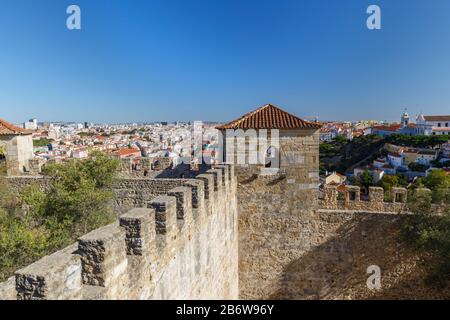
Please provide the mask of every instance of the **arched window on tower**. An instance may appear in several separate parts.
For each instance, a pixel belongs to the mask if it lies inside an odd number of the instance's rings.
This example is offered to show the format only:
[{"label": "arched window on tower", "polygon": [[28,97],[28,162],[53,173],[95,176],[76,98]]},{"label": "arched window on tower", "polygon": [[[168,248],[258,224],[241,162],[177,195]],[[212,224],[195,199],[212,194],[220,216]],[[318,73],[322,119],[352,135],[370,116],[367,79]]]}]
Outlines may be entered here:
[{"label": "arched window on tower", "polygon": [[275,147],[271,146],[266,150],[265,163],[265,168],[279,168],[279,164],[278,149]]}]

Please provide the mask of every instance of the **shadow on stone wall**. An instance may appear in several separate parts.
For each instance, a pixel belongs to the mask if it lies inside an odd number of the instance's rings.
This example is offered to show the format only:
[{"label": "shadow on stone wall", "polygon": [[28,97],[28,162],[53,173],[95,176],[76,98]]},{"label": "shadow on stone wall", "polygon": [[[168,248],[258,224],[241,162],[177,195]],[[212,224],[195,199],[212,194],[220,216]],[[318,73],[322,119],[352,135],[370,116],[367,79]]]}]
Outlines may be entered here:
[{"label": "shadow on stone wall", "polygon": [[[383,215],[359,214],[354,218],[344,223],[323,243],[314,247],[302,256],[285,267],[278,284],[278,288],[270,298],[275,299],[450,299],[450,288],[443,290],[433,289],[425,285],[424,281],[426,273],[423,267],[423,260],[398,240],[400,217],[391,215]],[[370,291],[365,284],[370,275],[366,273],[367,267],[371,265],[377,265],[381,268],[382,274],[381,283],[382,289],[378,291]]]}]

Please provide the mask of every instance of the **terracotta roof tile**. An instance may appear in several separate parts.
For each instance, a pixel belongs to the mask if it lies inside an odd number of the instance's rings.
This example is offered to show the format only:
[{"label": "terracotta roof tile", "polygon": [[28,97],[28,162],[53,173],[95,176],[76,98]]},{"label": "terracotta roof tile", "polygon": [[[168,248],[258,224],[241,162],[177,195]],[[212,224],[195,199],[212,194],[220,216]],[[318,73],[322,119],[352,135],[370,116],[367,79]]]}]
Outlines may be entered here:
[{"label": "terracotta roof tile", "polygon": [[215,127],[220,130],[231,129],[320,129],[321,124],[313,122],[309,122],[301,119],[277,107],[270,104],[267,104],[251,112],[250,112],[239,118],[226,124]]},{"label": "terracotta roof tile", "polygon": [[115,155],[120,156],[130,156],[139,153],[140,155],[140,150],[133,148],[127,148],[123,149],[120,149],[114,152]]},{"label": "terracotta roof tile", "polygon": [[428,121],[450,121],[450,115],[438,115],[434,116],[424,116],[425,120]]},{"label": "terracotta roof tile", "polygon": [[0,119],[0,135],[21,135],[30,134],[31,132],[22,128],[16,126],[12,124],[7,122],[4,120]]},{"label": "terracotta roof tile", "polygon": [[401,125],[399,124],[393,124],[388,126],[384,125],[378,126],[373,126],[372,128],[376,130],[383,131],[390,131],[394,132],[400,129]]}]

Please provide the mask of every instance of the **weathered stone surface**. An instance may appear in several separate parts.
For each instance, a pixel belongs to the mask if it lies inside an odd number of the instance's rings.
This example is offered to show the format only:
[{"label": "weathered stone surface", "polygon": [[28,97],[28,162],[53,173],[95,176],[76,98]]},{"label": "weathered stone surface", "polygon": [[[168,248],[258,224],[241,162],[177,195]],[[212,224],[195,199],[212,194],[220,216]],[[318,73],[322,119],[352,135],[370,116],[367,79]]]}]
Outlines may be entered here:
[{"label": "weathered stone surface", "polygon": [[17,298],[15,287],[16,287],[15,277],[10,277],[9,279],[2,283],[0,283],[0,300],[16,300]]},{"label": "weathered stone surface", "polygon": [[16,272],[16,287],[17,299],[24,300],[65,299],[75,299],[79,298],[79,294],[78,290],[81,285],[81,262],[79,257],[76,253],[77,246],[73,245],[42,259]]},{"label": "weathered stone surface", "polygon": [[154,209],[155,213],[156,232],[159,234],[167,235],[171,238],[177,231],[177,225],[176,221],[177,217],[176,210],[176,198],[171,196],[158,196],[151,201],[148,205],[148,207]]},{"label": "weathered stone surface", "polygon": [[78,254],[80,255],[82,263],[82,274],[83,284],[89,285],[106,287],[110,290],[116,290],[115,285],[118,279],[122,280],[126,277],[127,259],[126,255],[127,251],[125,239],[125,230],[119,227],[117,223],[114,223],[91,232],[78,239]]},{"label": "weathered stone surface", "polygon": [[120,226],[125,230],[125,239],[128,255],[141,255],[149,254],[151,250],[151,245],[155,240],[156,235],[155,216],[155,210],[143,208],[135,208],[120,217],[119,222]]}]

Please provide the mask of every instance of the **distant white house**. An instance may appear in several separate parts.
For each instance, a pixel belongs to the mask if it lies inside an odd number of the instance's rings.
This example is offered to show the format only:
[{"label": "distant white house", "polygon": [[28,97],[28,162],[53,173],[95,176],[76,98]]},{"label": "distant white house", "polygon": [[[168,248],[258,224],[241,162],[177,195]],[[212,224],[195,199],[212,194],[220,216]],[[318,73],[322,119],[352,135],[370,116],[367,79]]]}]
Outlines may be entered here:
[{"label": "distant white house", "polygon": [[401,153],[389,153],[387,156],[388,161],[390,165],[396,168],[399,167],[403,166],[403,157]]},{"label": "distant white house", "polygon": [[433,150],[425,151],[427,150],[422,150],[418,152],[418,154],[416,162],[420,164],[427,165],[429,165],[431,161],[435,161],[437,158],[437,152]]},{"label": "distant white house", "polygon": [[450,115],[436,116],[427,116],[420,114],[416,120],[416,130],[417,134],[428,135],[450,135]]},{"label": "distant white house", "polygon": [[38,128],[37,119],[30,119],[29,121],[24,123],[24,129],[29,130],[37,130]]},{"label": "distant white house", "polygon": [[337,185],[345,183],[346,180],[346,176],[343,175],[336,172],[334,172],[326,176],[325,180],[325,184],[328,185],[333,184],[337,184]]}]

